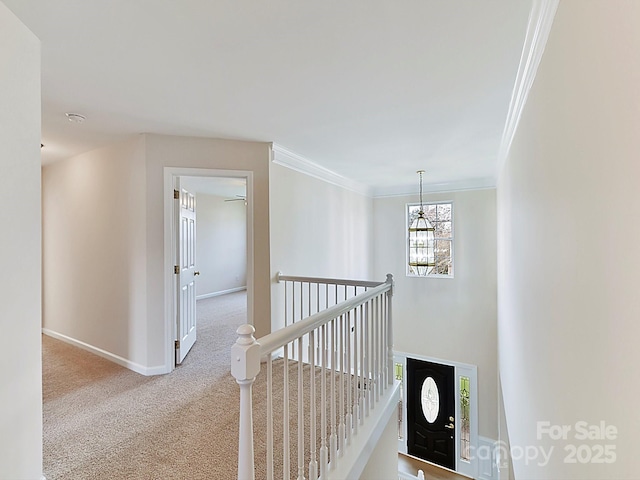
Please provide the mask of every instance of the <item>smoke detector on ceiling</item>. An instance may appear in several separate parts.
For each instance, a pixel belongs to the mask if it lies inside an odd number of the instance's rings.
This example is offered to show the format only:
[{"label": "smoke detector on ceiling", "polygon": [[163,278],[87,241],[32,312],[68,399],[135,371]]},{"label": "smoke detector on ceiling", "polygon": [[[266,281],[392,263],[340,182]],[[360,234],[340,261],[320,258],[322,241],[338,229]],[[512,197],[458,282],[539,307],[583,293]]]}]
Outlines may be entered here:
[{"label": "smoke detector on ceiling", "polygon": [[86,119],[86,117],[80,114],[76,113],[66,113],[66,115],[69,121],[75,123],[83,123]]}]

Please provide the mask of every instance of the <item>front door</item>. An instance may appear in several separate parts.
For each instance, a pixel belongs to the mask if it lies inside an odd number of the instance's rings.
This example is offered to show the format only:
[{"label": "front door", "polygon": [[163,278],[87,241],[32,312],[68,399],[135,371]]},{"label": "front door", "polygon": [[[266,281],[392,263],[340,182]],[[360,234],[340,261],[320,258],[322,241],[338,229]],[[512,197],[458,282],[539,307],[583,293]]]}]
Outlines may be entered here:
[{"label": "front door", "polygon": [[450,469],[455,470],[455,416],[454,367],[415,359],[407,358],[407,450],[408,454]]},{"label": "front door", "polygon": [[196,269],[196,203],[194,194],[181,187],[179,176],[176,180],[177,204],[176,208],[177,212],[176,216],[178,220],[177,239],[177,273],[179,278],[177,282],[177,330],[176,353],[176,364],[181,364],[196,340],[196,276],[200,274]]}]

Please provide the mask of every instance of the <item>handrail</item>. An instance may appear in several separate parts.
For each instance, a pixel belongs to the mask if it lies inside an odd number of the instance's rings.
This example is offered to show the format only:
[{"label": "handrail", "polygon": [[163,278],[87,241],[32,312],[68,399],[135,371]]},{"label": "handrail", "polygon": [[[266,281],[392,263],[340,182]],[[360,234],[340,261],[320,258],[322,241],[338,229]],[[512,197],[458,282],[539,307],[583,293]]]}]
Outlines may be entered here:
[{"label": "handrail", "polygon": [[376,283],[376,287],[310,316],[305,319],[266,335],[257,340],[260,346],[260,352],[261,356],[267,355],[307,333],[350,311],[355,307],[364,303],[380,294],[392,289],[393,285],[393,280],[389,274],[386,281],[382,283]]},{"label": "handrail", "polygon": [[276,281],[280,283],[288,281],[307,283],[314,283],[345,286],[364,287],[375,287],[381,285],[386,282],[367,281],[361,280],[354,280],[330,278],[314,277],[294,276],[284,275],[280,272],[277,272],[276,277]]},{"label": "handrail", "polygon": [[[267,441],[267,480],[274,480],[273,377],[273,354],[278,351],[282,354],[283,378],[278,382],[283,386],[282,411],[283,445],[283,478],[290,478],[290,437],[290,423],[289,370],[297,365],[298,480],[305,479],[305,468],[309,469],[309,480],[345,478],[340,471],[354,468],[354,452],[369,449],[370,434],[366,434],[371,423],[365,420],[378,402],[394,384],[392,301],[394,290],[393,276],[389,274],[384,282],[376,282],[285,276],[279,273],[276,280],[286,282],[295,282],[309,283],[308,295],[304,301],[309,303],[308,317],[304,318],[304,309],[299,309],[300,320],[256,340],[254,326],[244,324],[237,329],[238,338],[231,348],[231,373],[240,387],[238,463],[238,480],[253,480],[255,476],[252,400],[252,386],[261,369],[261,361],[266,361]],[[328,288],[322,311],[311,314],[312,283],[346,287],[335,291],[336,304],[327,306],[333,288]],[[309,450],[305,446],[305,417],[309,420]],[[305,414],[305,389],[309,386],[309,413]],[[320,375],[320,398],[316,397],[316,375]],[[316,438],[320,438],[319,458],[316,455]],[[347,287],[355,287],[352,297],[348,298]],[[344,290],[344,300],[338,300],[338,290]],[[316,424],[317,404],[320,409],[320,419]],[[305,450],[309,451],[310,457],[306,466]],[[304,298],[304,290],[299,288],[300,299]],[[305,375],[310,377],[308,385],[304,380]],[[358,288],[366,290],[357,295]],[[320,286],[315,296],[320,297]],[[320,309],[319,297],[316,306]]]}]

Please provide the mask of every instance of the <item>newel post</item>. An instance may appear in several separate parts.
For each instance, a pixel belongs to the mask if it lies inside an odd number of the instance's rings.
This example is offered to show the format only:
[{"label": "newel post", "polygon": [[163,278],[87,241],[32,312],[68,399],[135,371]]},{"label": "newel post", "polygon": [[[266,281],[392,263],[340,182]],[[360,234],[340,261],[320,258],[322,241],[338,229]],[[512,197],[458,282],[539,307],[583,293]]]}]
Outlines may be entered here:
[{"label": "newel post", "polygon": [[252,386],[260,370],[260,346],[253,335],[255,331],[253,326],[245,324],[237,329],[238,338],[236,342],[231,348],[231,373],[236,380],[240,387],[239,437],[238,464],[238,480],[251,480],[255,479],[254,464],[252,410]]},{"label": "newel post", "polygon": [[387,292],[387,337],[388,341],[387,350],[388,372],[388,381],[389,385],[392,385],[394,381],[394,364],[393,341],[393,328],[392,301],[394,285],[393,274],[387,274],[386,283],[390,284],[390,288]]}]

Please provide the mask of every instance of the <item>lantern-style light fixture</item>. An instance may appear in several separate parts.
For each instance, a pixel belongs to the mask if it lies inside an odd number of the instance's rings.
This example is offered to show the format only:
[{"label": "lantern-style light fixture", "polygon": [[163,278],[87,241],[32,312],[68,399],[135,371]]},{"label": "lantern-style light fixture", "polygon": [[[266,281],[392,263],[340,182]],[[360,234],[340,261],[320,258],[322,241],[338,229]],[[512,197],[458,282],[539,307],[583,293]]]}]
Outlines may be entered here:
[{"label": "lantern-style light fixture", "polygon": [[434,240],[435,229],[425,216],[424,212],[422,194],[422,177],[425,171],[419,170],[418,172],[420,180],[420,208],[416,217],[411,223],[409,230],[409,265],[412,271],[419,276],[426,276],[435,267]]}]

